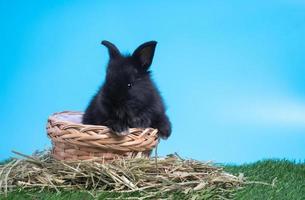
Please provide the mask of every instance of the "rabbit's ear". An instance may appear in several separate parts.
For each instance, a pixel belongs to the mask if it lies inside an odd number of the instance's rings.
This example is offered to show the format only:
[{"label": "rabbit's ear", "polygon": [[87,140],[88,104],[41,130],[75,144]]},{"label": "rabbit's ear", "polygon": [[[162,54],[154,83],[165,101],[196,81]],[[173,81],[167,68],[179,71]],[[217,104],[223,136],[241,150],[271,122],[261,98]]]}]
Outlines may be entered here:
[{"label": "rabbit's ear", "polygon": [[121,55],[120,52],[116,46],[110,42],[105,40],[104,40],[100,43],[103,45],[107,47],[108,49],[109,55],[111,59],[114,58],[115,58]]},{"label": "rabbit's ear", "polygon": [[155,49],[157,42],[155,41],[149,41],[151,42],[147,42],[141,45],[136,49],[132,55],[132,56],[140,62],[142,68],[144,68],[144,70],[147,70],[150,66],[152,62],[155,50]]}]

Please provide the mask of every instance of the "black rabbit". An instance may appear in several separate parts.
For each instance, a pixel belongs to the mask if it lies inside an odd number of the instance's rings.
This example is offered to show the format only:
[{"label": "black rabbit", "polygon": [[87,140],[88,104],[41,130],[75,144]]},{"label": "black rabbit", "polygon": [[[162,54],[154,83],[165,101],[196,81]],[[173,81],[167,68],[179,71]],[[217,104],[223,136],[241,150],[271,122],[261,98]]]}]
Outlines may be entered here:
[{"label": "black rabbit", "polygon": [[83,124],[104,125],[109,127],[118,135],[127,135],[129,127],[150,127],[157,128],[159,132],[159,136],[164,139],[167,139],[171,133],[171,124],[165,113],[165,108],[161,97],[156,87],[151,79],[149,68],[152,62],[157,42],[153,41],[147,42],[141,45],[134,51],[132,55],[123,56],[115,45],[107,41],[102,41],[102,44],[108,48],[110,58],[107,69],[105,82],[91,101],[83,117]]}]

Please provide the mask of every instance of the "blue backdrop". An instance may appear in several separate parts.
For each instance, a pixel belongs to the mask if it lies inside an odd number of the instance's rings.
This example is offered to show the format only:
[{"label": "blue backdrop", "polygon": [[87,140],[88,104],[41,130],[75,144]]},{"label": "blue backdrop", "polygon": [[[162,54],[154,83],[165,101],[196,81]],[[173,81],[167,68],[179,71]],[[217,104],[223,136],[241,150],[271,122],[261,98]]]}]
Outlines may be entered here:
[{"label": "blue backdrop", "polygon": [[305,155],[305,25],[305,2],[300,0],[262,1],[249,2],[240,0],[230,1],[76,1],[6,1],[2,0],[0,4],[0,56],[0,160],[9,157],[12,149],[29,154],[35,150],[49,147],[50,143],[45,131],[47,117],[52,113],[65,110],[84,110],[92,96],[103,81],[108,55],[105,48],[99,44],[101,40],[106,39],[113,42],[124,52],[132,51],[141,43],[151,40],[157,40],[158,44],[152,68],[154,78],[161,91],[168,108],[168,113],[173,125],[173,134],[169,140],[160,142],[159,154],[164,155],[177,152],[183,156],[203,160],[213,160],[217,162],[237,163],[250,162],[265,158],[283,158],[303,160]]}]

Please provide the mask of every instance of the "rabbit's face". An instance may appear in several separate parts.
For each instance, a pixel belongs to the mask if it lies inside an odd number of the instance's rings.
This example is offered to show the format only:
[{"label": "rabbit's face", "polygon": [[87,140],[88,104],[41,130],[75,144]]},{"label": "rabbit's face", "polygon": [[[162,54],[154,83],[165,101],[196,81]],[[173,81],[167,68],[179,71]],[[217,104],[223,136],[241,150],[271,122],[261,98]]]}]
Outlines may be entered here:
[{"label": "rabbit's face", "polygon": [[136,64],[131,57],[122,57],[122,58],[110,61],[110,62],[107,69],[106,80],[105,86],[109,87],[109,93],[115,95],[120,96],[120,98],[122,98],[130,93],[130,90],[137,84],[137,80],[140,80],[141,75],[136,65]]},{"label": "rabbit's face", "polygon": [[136,49],[132,55],[128,56],[122,56],[118,50],[114,45],[106,41],[101,42],[107,47],[109,51],[110,59],[107,70],[106,81],[103,88],[107,90],[106,92],[114,98],[112,99],[121,100],[131,97],[134,92],[140,89],[144,79],[148,76],[149,72],[148,69],[152,62],[153,57],[156,44],[154,41],[145,43],[140,46]]}]

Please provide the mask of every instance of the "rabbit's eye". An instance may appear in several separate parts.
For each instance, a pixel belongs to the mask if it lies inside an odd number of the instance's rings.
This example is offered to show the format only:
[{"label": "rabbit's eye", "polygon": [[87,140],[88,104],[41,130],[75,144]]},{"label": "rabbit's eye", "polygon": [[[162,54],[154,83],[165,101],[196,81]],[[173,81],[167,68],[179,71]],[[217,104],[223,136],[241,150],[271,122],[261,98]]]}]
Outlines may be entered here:
[{"label": "rabbit's eye", "polygon": [[133,84],[129,83],[127,84],[128,88],[131,88],[133,86],[131,85]]}]

